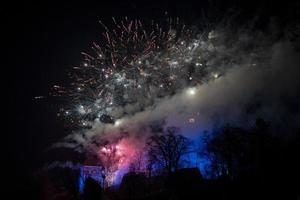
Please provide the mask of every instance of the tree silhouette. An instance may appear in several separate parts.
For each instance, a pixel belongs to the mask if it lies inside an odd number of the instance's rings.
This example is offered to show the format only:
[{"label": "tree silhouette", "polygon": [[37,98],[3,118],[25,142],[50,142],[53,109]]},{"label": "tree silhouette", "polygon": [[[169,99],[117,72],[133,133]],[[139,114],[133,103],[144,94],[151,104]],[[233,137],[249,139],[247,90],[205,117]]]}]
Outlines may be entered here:
[{"label": "tree silhouette", "polygon": [[214,177],[222,176],[234,179],[246,175],[262,173],[262,166],[267,157],[269,145],[274,146],[274,140],[269,132],[269,124],[259,117],[255,122],[255,126],[251,130],[246,130],[240,127],[230,125],[226,125],[217,130],[212,133],[205,133],[202,138],[206,147],[199,153],[210,160],[211,165],[209,167],[210,174]]},{"label": "tree silhouette", "polygon": [[151,165],[157,164],[161,166],[165,169],[168,174],[177,170],[178,169],[183,156],[184,155],[190,152],[191,142],[189,139],[181,135],[180,134],[180,129],[176,127],[168,127],[163,133],[155,135],[149,138],[147,145],[148,149],[148,158],[149,156],[148,165],[148,169],[152,170],[153,166]]},{"label": "tree silhouette", "polygon": [[250,145],[251,140],[249,140],[250,136],[248,132],[241,128],[227,125],[216,131],[212,135],[206,134],[204,137],[204,142],[206,146],[205,150],[201,153],[209,159],[211,163],[210,170],[212,176],[220,176],[227,177],[231,179],[236,178],[242,169],[244,165],[247,165],[247,161],[249,153]]},{"label": "tree silhouette", "polygon": [[101,200],[102,198],[102,189],[99,183],[93,179],[91,178],[87,178],[85,182],[85,186],[83,192],[83,199],[86,200]]}]

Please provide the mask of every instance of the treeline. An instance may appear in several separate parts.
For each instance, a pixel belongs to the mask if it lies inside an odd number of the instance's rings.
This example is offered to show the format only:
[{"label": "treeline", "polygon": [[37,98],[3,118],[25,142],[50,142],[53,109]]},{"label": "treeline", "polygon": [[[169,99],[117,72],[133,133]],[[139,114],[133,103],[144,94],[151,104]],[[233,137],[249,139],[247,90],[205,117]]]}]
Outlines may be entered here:
[{"label": "treeline", "polygon": [[[300,175],[299,155],[300,149],[300,136],[296,134],[292,137],[283,137],[287,133],[275,134],[271,124],[261,119],[257,119],[253,127],[247,129],[229,124],[221,127],[209,133],[203,133],[200,139],[202,144],[201,148],[180,133],[180,129],[175,127],[168,127],[149,137],[144,151],[147,155],[146,170],[141,171],[138,164],[130,168],[130,172],[124,176],[119,187],[111,187],[103,189],[100,184],[91,179],[87,179],[83,193],[78,193],[74,187],[77,183],[74,178],[74,173],[64,180],[64,184],[60,184],[60,189],[51,187],[57,198],[66,199],[144,199],[263,199],[297,199],[300,195],[299,179]],[[191,153],[195,153],[208,161],[205,170],[200,172],[198,168],[186,168],[185,161],[185,156]],[[52,177],[52,183],[63,178],[68,172],[59,170]],[[42,182],[49,185],[49,180]],[[45,190],[49,198],[49,190]]]}]

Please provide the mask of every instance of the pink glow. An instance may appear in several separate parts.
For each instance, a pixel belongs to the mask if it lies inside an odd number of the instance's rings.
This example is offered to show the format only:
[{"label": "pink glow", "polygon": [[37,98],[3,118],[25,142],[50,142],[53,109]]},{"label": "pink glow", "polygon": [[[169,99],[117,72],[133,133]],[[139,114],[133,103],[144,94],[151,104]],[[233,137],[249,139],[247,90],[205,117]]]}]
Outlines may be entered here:
[{"label": "pink glow", "polygon": [[111,185],[119,181],[122,177],[124,173],[128,172],[129,168],[129,166],[135,162],[141,154],[144,144],[140,141],[136,139],[132,138],[124,138],[116,142],[106,145],[103,148],[102,146],[98,152],[98,155],[105,169],[105,173],[107,174],[107,181],[108,185]]},{"label": "pink glow", "polygon": [[107,150],[104,146],[102,149],[103,152],[106,152]]}]

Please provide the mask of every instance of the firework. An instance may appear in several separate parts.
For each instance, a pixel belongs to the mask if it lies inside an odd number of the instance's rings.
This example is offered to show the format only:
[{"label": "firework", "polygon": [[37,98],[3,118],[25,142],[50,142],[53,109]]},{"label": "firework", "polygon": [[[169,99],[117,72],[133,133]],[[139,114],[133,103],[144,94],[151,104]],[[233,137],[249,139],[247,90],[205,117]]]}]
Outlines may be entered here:
[{"label": "firework", "polygon": [[[69,103],[65,107],[60,110],[60,115],[65,116],[71,124],[86,127],[90,127],[95,121],[99,121],[103,123],[115,123],[117,119],[121,118],[125,115],[140,111],[154,103],[155,99],[175,94],[179,90],[186,86],[201,84],[207,76],[207,71],[205,68],[205,62],[199,55],[199,51],[206,51],[201,40],[201,36],[196,36],[184,25],[180,23],[178,19],[174,20],[170,19],[160,25],[153,22],[144,25],[138,20],[130,20],[126,19],[118,23],[113,19],[114,24],[112,29],[108,29],[101,21],[101,23],[105,30],[103,34],[103,40],[101,44],[93,44],[94,53],[91,55],[84,53],[84,62],[79,66],[74,68],[71,73],[71,78],[73,81],[68,87],[54,86],[54,94],[67,99]],[[136,109],[129,112],[123,108],[129,105],[135,105]],[[190,93],[194,93],[191,89]]]},{"label": "firework", "polygon": [[131,164],[136,161],[140,164],[139,168],[141,169],[142,164],[139,156],[141,155],[137,146],[138,141],[134,141],[131,139],[125,138],[123,139],[118,141],[114,143],[109,143],[105,145],[102,145],[98,150],[97,154],[101,163],[102,169],[102,171],[105,176],[105,180],[107,185],[109,186],[113,184],[117,178],[118,172],[120,173],[122,171],[127,171]]},{"label": "firework", "polygon": [[99,150],[98,155],[102,163],[103,171],[104,176],[105,174],[105,179],[108,185],[111,185],[113,182],[115,178],[115,172],[121,167],[123,163],[125,158],[124,154],[118,145],[110,144],[105,146],[104,146]]}]

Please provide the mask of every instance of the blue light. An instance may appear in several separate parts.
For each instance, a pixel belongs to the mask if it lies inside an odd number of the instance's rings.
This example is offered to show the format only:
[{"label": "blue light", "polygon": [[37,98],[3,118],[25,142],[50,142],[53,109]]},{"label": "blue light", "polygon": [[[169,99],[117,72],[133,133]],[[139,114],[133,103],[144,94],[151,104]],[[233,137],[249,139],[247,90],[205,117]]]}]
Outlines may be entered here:
[{"label": "blue light", "polygon": [[79,183],[79,192],[83,192],[84,186],[84,182],[85,182],[84,178],[83,167],[80,168]]},{"label": "blue light", "polygon": [[103,183],[101,168],[98,166],[82,166],[80,169],[79,181],[78,184],[79,192],[83,192],[85,185],[85,183],[86,179],[90,177],[91,178],[98,182],[101,186],[102,181]]}]

